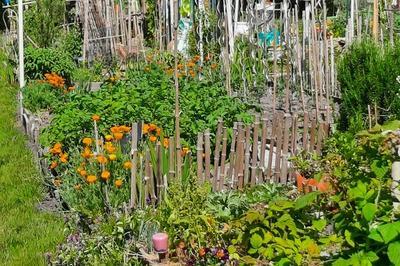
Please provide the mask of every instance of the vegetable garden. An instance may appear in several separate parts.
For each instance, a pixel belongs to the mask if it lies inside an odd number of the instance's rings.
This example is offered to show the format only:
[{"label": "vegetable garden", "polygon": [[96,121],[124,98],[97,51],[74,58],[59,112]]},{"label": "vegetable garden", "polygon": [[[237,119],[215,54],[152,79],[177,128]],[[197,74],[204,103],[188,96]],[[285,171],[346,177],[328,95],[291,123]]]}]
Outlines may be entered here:
[{"label": "vegetable garden", "polygon": [[[50,211],[65,220],[50,225],[57,233],[44,246],[41,263],[51,265],[400,265],[400,134],[398,49],[398,6],[381,1],[350,0],[345,5],[339,1],[222,1],[52,0],[20,1],[3,1],[3,30],[0,60],[5,67],[0,71],[2,86],[18,91],[17,123],[25,135],[41,176],[41,187],[48,198],[57,203]],[[0,175],[7,160],[5,146],[0,148]],[[10,251],[13,245],[0,241],[0,247]],[[27,255],[24,264],[37,262]],[[14,82],[16,76],[20,85],[18,90]],[[8,141],[0,135],[0,143]]]}]

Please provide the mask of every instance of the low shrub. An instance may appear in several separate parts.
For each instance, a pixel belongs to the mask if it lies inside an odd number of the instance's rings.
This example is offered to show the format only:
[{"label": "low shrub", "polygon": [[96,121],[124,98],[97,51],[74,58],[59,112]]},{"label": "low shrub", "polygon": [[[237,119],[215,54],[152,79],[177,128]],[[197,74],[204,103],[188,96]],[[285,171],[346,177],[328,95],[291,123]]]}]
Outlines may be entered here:
[{"label": "low shrub", "polygon": [[340,109],[339,127],[343,130],[350,129],[354,132],[359,131],[367,125],[368,117],[368,104],[373,112],[375,104],[378,111],[378,122],[382,123],[386,120],[400,117],[400,99],[399,95],[400,89],[400,83],[396,80],[400,74],[398,66],[400,62],[399,56],[400,46],[398,42],[394,47],[388,46],[380,47],[372,41],[368,40],[354,43],[344,54],[339,60],[337,73],[342,95]]}]

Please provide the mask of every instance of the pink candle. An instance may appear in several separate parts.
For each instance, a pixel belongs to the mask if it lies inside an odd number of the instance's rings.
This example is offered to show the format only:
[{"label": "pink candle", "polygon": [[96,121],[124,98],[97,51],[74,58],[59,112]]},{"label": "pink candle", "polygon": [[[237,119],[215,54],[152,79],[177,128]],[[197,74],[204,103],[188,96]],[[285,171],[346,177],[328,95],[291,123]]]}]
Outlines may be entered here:
[{"label": "pink candle", "polygon": [[168,249],[168,235],[165,233],[157,233],[152,236],[153,245],[156,252],[166,252]]}]

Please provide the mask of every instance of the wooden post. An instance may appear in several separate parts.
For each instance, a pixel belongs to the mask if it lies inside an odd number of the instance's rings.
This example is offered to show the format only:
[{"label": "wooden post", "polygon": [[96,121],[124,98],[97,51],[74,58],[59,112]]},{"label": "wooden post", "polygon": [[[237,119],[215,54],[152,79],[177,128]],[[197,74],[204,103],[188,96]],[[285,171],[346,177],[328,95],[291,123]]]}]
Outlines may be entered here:
[{"label": "wooden post", "polygon": [[308,150],[308,139],[309,123],[308,112],[304,113],[303,122],[303,132],[302,141],[303,149],[306,153]]},{"label": "wooden post", "polygon": [[210,137],[210,132],[207,128],[204,134],[205,142],[205,180],[209,182],[210,181],[211,171],[210,167],[211,157]]},{"label": "wooden post", "polygon": [[278,113],[278,119],[277,128],[276,139],[277,137],[276,146],[275,158],[274,173],[274,180],[277,181],[275,182],[280,181],[281,171],[282,150],[282,135],[283,125],[283,115],[282,113]]},{"label": "wooden post", "polygon": [[260,125],[260,119],[258,115],[255,116],[255,121],[253,129],[253,140],[251,164],[251,186],[253,186],[257,183],[259,183],[257,175],[257,168],[258,148],[258,143],[259,135],[258,133]]},{"label": "wooden post", "polygon": [[170,138],[169,141],[169,164],[169,178],[170,180],[174,179],[175,175],[175,147],[174,138]]},{"label": "wooden post", "polygon": [[136,204],[137,197],[136,193],[137,187],[136,189],[136,185],[137,162],[137,154],[138,128],[138,123],[134,123],[132,124],[131,133],[131,184],[130,182],[131,189],[130,208],[134,208]]},{"label": "wooden post", "polygon": [[266,170],[265,156],[266,150],[267,130],[267,120],[266,115],[265,113],[262,117],[261,121],[262,125],[261,141],[260,156],[260,160],[259,167],[260,169],[258,178],[258,182],[259,182],[263,181]]},{"label": "wooden post", "polygon": [[[282,163],[280,179],[280,183],[286,184],[287,182],[288,159],[289,144],[290,126],[290,116],[289,114],[285,114],[284,121],[283,144],[282,151]],[[293,117],[292,120],[293,122]]]},{"label": "wooden post", "polygon": [[232,134],[232,140],[230,149],[229,160],[229,166],[227,174],[227,178],[231,181],[228,182],[231,182],[231,187],[233,186],[234,178],[234,170],[236,157],[235,154],[236,144],[238,136],[238,134],[237,130],[238,126],[237,122],[234,122],[234,124]]},{"label": "wooden post", "polygon": [[214,191],[217,191],[218,186],[219,172],[219,168],[220,148],[222,135],[221,137],[223,125],[223,123],[222,119],[219,119],[218,122],[216,137],[214,155],[214,166],[213,183],[213,187]]},{"label": "wooden post", "polygon": [[373,5],[373,27],[372,31],[374,40],[377,42],[379,37],[379,4],[379,0],[374,0]]},{"label": "wooden post", "polygon": [[202,133],[198,133],[197,146],[197,174],[198,180],[202,183],[204,182],[203,167],[203,153],[204,149],[203,148],[203,135]]},{"label": "wooden post", "polygon": [[221,156],[221,164],[220,173],[219,184],[219,188],[220,192],[223,188],[225,179],[225,162],[226,158],[227,142],[227,130],[225,126],[223,129],[222,147]]},{"label": "wooden post", "polygon": [[249,125],[248,124],[245,128],[245,139],[244,143],[245,147],[244,162],[244,173],[243,186],[247,185],[249,182],[249,177],[250,173],[249,168],[250,154],[250,150],[251,144],[250,146],[251,130],[251,126]]}]

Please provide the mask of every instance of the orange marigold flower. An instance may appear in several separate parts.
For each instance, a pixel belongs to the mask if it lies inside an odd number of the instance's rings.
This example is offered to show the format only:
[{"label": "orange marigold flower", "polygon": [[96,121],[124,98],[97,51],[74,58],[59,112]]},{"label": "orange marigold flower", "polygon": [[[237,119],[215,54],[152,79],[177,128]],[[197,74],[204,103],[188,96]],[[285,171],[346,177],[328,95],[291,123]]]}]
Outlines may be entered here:
[{"label": "orange marigold flower", "polygon": [[110,154],[109,157],[110,161],[115,161],[117,158],[118,157],[114,154]]},{"label": "orange marigold flower", "polygon": [[83,144],[87,145],[85,146],[90,146],[92,143],[92,139],[87,137],[88,138],[85,138],[82,140]]},{"label": "orange marigold flower", "polygon": [[316,187],[318,185],[318,181],[314,179],[310,179],[307,181],[307,185]]},{"label": "orange marigold flower", "polygon": [[108,181],[108,179],[109,179],[111,174],[110,173],[109,171],[105,170],[101,173],[101,177],[104,181]]},{"label": "orange marigold flower", "polygon": [[213,70],[217,68],[217,64],[213,63],[212,65],[211,63],[211,69],[213,69]]},{"label": "orange marigold flower", "polygon": [[83,153],[81,154],[83,158],[88,159],[92,157],[93,157],[93,153],[91,151],[89,147],[85,147]]},{"label": "orange marigold flower", "polygon": [[53,181],[53,183],[55,187],[59,187],[61,184],[62,183],[60,179],[59,178],[55,178]]},{"label": "orange marigold flower", "polygon": [[88,175],[86,179],[86,180],[89,184],[93,184],[97,181],[97,177],[94,175]]},{"label": "orange marigold flower", "polygon": [[192,70],[190,70],[189,73],[190,76],[194,78],[195,76],[195,72]]},{"label": "orange marigold flower", "polygon": [[[109,153],[115,153],[117,148],[110,142],[106,142],[104,146],[104,149]],[[119,133],[114,133],[117,134]]]},{"label": "orange marigold flower", "polygon": [[50,169],[53,169],[57,167],[58,165],[59,164],[55,161],[53,161],[50,166]]},{"label": "orange marigold flower", "polygon": [[76,89],[75,88],[74,86],[70,86],[69,88],[68,86],[68,91],[72,91]]},{"label": "orange marigold flower", "polygon": [[50,152],[54,155],[56,155],[62,153],[62,144],[60,143],[56,143],[50,150]]},{"label": "orange marigold flower", "polygon": [[182,68],[183,70],[183,65],[182,64],[178,64],[177,67],[177,69],[181,70]]},{"label": "orange marigold flower", "polygon": [[60,161],[63,163],[67,163],[68,161],[68,154],[64,153],[60,154]]},{"label": "orange marigold flower", "polygon": [[161,128],[158,127],[156,130],[156,135],[159,136],[160,136],[161,132]]},{"label": "orange marigold flower", "polygon": [[124,161],[123,168],[129,170],[127,169],[131,169],[132,165],[131,161],[126,161],[125,163]]},{"label": "orange marigold flower", "polygon": [[120,127],[118,126],[115,126],[111,127],[111,132],[114,133],[121,133],[122,131]]},{"label": "orange marigold flower", "polygon": [[149,131],[153,131],[157,130],[158,127],[154,124],[149,124]]},{"label": "orange marigold flower", "polygon": [[151,135],[149,139],[151,142],[156,142],[157,141],[157,137],[153,135]]},{"label": "orange marigold flower", "polygon": [[123,137],[123,133],[117,132],[113,134],[115,135],[114,136],[115,140],[121,140]]},{"label": "orange marigold flower", "polygon": [[98,155],[96,159],[97,159],[97,161],[101,164],[106,164],[108,160],[107,159],[104,155]]},{"label": "orange marigold flower", "polygon": [[164,148],[168,148],[169,146],[169,139],[168,138],[164,138],[163,140],[163,144]]},{"label": "orange marigold flower", "polygon": [[83,170],[79,171],[79,174],[83,177],[85,177],[87,175],[87,171],[86,170]]},{"label": "orange marigold flower", "polygon": [[181,151],[181,156],[183,157],[187,155],[187,153],[191,150],[187,147],[183,147]]},{"label": "orange marigold flower", "polygon": [[150,124],[144,124],[143,126],[142,133],[144,134],[148,134],[150,126],[148,125]]},{"label": "orange marigold flower", "polygon": [[195,63],[192,61],[191,61],[187,63],[187,65],[190,69],[191,68],[195,66]]},{"label": "orange marigold flower", "polygon": [[92,116],[92,120],[95,121],[99,121],[100,120],[100,116],[95,114],[95,115]]},{"label": "orange marigold flower", "polygon": [[112,141],[113,140],[113,136],[111,135],[106,135],[105,138],[106,141]]},{"label": "orange marigold flower", "polygon": [[194,56],[193,60],[197,62],[198,61],[199,61],[201,57],[199,56],[201,55],[197,55],[195,56]]},{"label": "orange marigold flower", "polygon": [[76,184],[75,186],[74,184],[74,189],[79,191],[80,189],[81,191],[81,184]]},{"label": "orange marigold flower", "polygon": [[125,133],[129,133],[131,129],[131,127],[123,125],[123,126],[120,127],[120,130]]},{"label": "orange marigold flower", "polygon": [[115,185],[117,188],[121,188],[123,183],[123,180],[122,179],[118,179],[115,181]]}]

